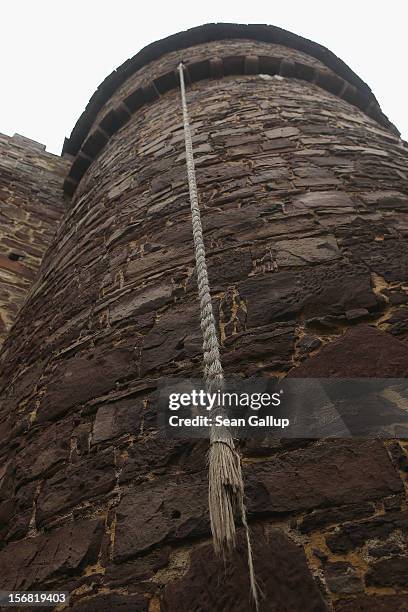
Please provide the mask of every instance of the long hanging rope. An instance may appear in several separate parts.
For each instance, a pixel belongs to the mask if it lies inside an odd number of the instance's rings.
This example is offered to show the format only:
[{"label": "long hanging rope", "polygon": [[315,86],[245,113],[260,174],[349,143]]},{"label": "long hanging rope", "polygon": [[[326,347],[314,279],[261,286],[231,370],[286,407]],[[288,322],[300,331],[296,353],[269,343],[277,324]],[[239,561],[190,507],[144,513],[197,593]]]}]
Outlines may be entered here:
[{"label": "long hanging rope", "polygon": [[[209,508],[214,547],[217,554],[225,554],[236,547],[236,529],[234,515],[236,509],[240,513],[246,536],[249,573],[251,592],[257,611],[259,609],[258,590],[254,571],[252,549],[244,499],[244,487],[240,457],[235,448],[233,439],[228,428],[212,425],[210,431],[209,468]],[[193,237],[194,241],[198,291],[200,306],[200,318],[203,340],[204,382],[210,392],[222,390],[224,386],[224,376],[220,356],[219,346],[211,300],[200,211],[198,199],[192,141],[187,107],[184,76],[184,66],[181,62],[178,67],[183,115],[187,173],[191,208]],[[222,412],[219,407],[211,410],[214,424],[216,413]]]}]

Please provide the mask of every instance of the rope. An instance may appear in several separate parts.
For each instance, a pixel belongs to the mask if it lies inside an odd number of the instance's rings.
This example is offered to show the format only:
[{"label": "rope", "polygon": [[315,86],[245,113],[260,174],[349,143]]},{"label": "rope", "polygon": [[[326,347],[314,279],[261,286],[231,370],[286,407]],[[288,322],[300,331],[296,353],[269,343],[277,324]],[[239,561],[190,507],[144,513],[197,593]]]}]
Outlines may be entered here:
[{"label": "rope", "polygon": [[[240,457],[235,448],[234,441],[228,428],[213,425],[210,430],[210,444],[208,460],[209,466],[209,509],[214,548],[217,554],[225,554],[236,547],[236,529],[234,517],[235,510],[239,512],[246,533],[248,564],[251,592],[257,611],[259,607],[258,590],[255,577],[252,549],[244,499],[244,487]],[[178,67],[183,115],[186,161],[192,220],[192,226],[195,254],[198,290],[200,305],[200,319],[203,341],[204,381],[209,392],[224,389],[224,377],[211,299],[200,211],[198,199],[193,150],[186,98],[184,75],[184,66],[181,62]],[[212,408],[213,424],[215,414],[222,412],[220,407]]]}]

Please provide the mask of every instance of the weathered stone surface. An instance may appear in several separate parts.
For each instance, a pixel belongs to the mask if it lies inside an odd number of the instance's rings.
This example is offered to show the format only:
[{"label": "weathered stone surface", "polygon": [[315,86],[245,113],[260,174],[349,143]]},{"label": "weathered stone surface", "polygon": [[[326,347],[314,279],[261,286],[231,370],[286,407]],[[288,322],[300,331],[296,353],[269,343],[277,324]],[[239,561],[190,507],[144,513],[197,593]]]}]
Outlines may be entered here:
[{"label": "weathered stone surface", "polygon": [[[117,562],[136,555],[162,542],[176,542],[191,536],[199,536],[209,533],[209,522],[207,506],[205,502],[207,498],[207,484],[204,478],[200,479],[188,477],[180,480],[174,477],[171,479],[165,478],[158,481],[137,486],[134,490],[130,490],[123,498],[118,507],[114,557]],[[136,514],[134,508],[138,509]]]},{"label": "weathered stone surface", "polygon": [[375,510],[373,503],[366,503],[358,504],[350,503],[352,504],[340,508],[317,510],[309,514],[306,514],[302,519],[299,526],[302,533],[308,533],[323,529],[331,524],[342,523],[356,519],[364,518],[373,514]]},{"label": "weathered stone surface", "polygon": [[241,283],[239,287],[240,294],[247,303],[247,323],[249,327],[266,325],[277,320],[283,320],[294,317],[300,310],[301,306],[296,299],[297,295],[297,286],[295,273],[289,272],[279,272],[279,273],[259,278],[251,278]]},{"label": "weathered stone surface", "polygon": [[394,464],[401,472],[408,473],[408,457],[404,450],[399,442],[394,442],[388,445],[388,449],[392,460]]},{"label": "weathered stone surface", "polygon": [[[314,507],[347,503],[350,498],[357,502],[377,498],[402,489],[402,484],[392,468],[384,449],[377,442],[363,442],[357,451],[352,443],[337,442],[289,453],[285,457],[250,465],[246,469],[248,509],[252,515],[279,512],[291,512]],[[115,555],[117,559],[126,558],[146,550],[163,541],[173,541],[207,533],[209,528],[205,502],[206,494],[205,472],[201,477],[184,477],[173,490],[171,483],[177,483],[177,476],[140,485],[125,495],[118,508],[118,522],[115,543]],[[302,481],[297,477],[301,469]],[[134,507],[138,507],[138,513],[134,513]]]},{"label": "weathered stone surface", "polygon": [[131,586],[132,591],[150,590],[152,585],[148,583],[155,575],[158,571],[167,567],[169,563],[172,549],[170,545],[160,547],[133,559],[118,564],[116,563],[110,564],[106,571],[104,581],[110,588],[115,589]]},{"label": "weathered stone surface", "polygon": [[92,432],[92,443],[97,444],[120,436],[124,434],[137,435],[142,421],[142,415],[144,406],[142,401],[135,398],[130,398],[102,405],[97,411]]},{"label": "weathered stone surface", "polygon": [[324,187],[340,185],[341,181],[329,170],[321,168],[299,167],[296,171],[296,178],[294,178],[294,185],[297,187]]},{"label": "weathered stone surface", "polygon": [[379,498],[402,490],[403,485],[392,465],[382,444],[375,441],[359,441],[358,447],[353,441],[325,441],[311,447],[287,453],[283,456],[258,463],[253,467],[250,463],[245,471],[247,482],[248,508],[250,512],[258,513],[273,512],[287,512],[333,505],[342,505],[350,502],[357,503]]},{"label": "weathered stone surface", "polygon": [[[164,591],[162,607],[163,612],[172,612],[177,609],[181,612],[211,612],[215,610],[226,612],[248,612],[256,609],[248,597],[249,587],[245,548],[242,541],[239,548],[225,566],[215,556],[211,545],[200,547],[192,553],[188,571],[184,577],[169,584]],[[308,570],[303,552],[288,537],[278,530],[273,530],[266,536],[257,528],[253,536],[256,571],[264,596],[260,601],[260,612],[297,612],[306,611],[323,612],[329,610]]]},{"label": "weathered stone surface", "polygon": [[251,254],[249,249],[244,249],[242,250],[223,253],[214,255],[208,259],[208,271],[210,282],[214,285],[223,287],[246,276],[251,272],[252,266]]},{"label": "weathered stone surface", "polygon": [[145,598],[142,594],[132,594],[106,593],[81,600],[69,607],[75,612],[110,612],[115,611],[132,612],[148,612],[149,606],[149,600]]},{"label": "weathered stone surface", "polygon": [[368,552],[370,556],[375,558],[388,557],[395,555],[401,554],[403,552],[402,545],[390,542],[386,542],[385,544],[374,545],[368,548]]},{"label": "weathered stone surface", "polygon": [[7,406],[7,407],[12,414],[15,411],[21,401],[28,398],[38,384],[39,380],[41,377],[45,368],[45,361],[38,359],[28,367],[19,373],[19,374],[14,381],[14,385],[9,393],[5,389],[4,396],[4,400],[7,393]]},{"label": "weathered stone surface", "polygon": [[312,263],[316,263],[333,260],[342,256],[339,250],[334,236],[318,236],[318,237],[279,241],[277,245],[277,253],[276,262],[279,267],[305,265]]},{"label": "weathered stone surface", "polygon": [[408,265],[405,254],[408,242],[408,238],[391,238],[385,241],[379,240],[366,243],[354,244],[349,246],[350,251],[355,259],[370,265],[373,272],[382,277],[388,282],[399,283],[408,281]]},{"label": "weathered stone surface", "polygon": [[298,367],[289,375],[301,378],[313,377],[317,378],[332,377],[348,378],[359,377],[384,377],[405,378],[408,374],[408,347],[403,343],[387,333],[366,325],[360,325],[347,331],[343,336],[322,348],[319,354]]},{"label": "weathered stone surface", "polygon": [[229,326],[225,325],[225,336],[223,357],[226,371],[234,372],[238,365],[247,376],[259,374],[260,370],[264,367],[280,369],[289,369],[292,364],[291,358],[295,339],[295,326],[290,325],[274,325],[256,329],[256,333],[248,331],[229,335]]},{"label": "weathered stone surface", "polygon": [[[119,477],[119,483],[125,483],[130,481],[135,482],[146,480],[146,474],[156,474],[184,472],[196,472],[205,469],[208,446],[208,441],[169,439],[165,438],[161,435],[156,436],[152,435],[139,441],[128,450],[128,456]],[[156,414],[153,418],[152,428],[156,426]]]},{"label": "weathered stone surface", "polygon": [[16,458],[16,477],[19,482],[36,478],[40,476],[47,476],[58,469],[58,465],[64,462],[68,459],[70,444],[70,437],[73,427],[73,421],[69,420],[64,422],[53,424],[36,432],[32,438],[27,437],[22,447],[20,448]]},{"label": "weathered stone surface", "polygon": [[324,570],[325,579],[330,590],[334,593],[355,593],[363,591],[363,584],[352,565],[346,562],[336,562],[332,563],[325,563]]},{"label": "weathered stone surface", "polygon": [[378,307],[377,300],[371,289],[369,272],[340,264],[334,264],[330,266],[320,266],[313,268],[309,268],[302,274],[290,271],[284,271],[264,276],[253,277],[239,284],[239,293],[247,303],[247,322],[249,327],[265,325],[274,321],[283,321],[296,318],[302,311],[303,317],[310,318],[325,315],[340,315],[353,308],[365,308],[372,310]]},{"label": "weathered stone surface", "polygon": [[382,208],[394,210],[404,210],[408,208],[408,197],[403,193],[396,191],[392,191],[376,190],[360,194],[360,197],[366,204],[374,206],[377,208]]},{"label": "weathered stone surface", "polygon": [[0,532],[3,539],[8,541],[22,538],[28,533],[37,488],[35,483],[27,483],[20,487],[17,492],[10,491],[9,496],[0,506]]},{"label": "weathered stone surface", "polygon": [[379,301],[372,290],[368,271],[358,266],[352,267],[347,263],[345,264],[341,262],[330,265],[324,265],[309,269],[308,274],[302,273],[301,278],[301,292],[303,296],[302,313],[305,318],[344,315],[349,309],[364,308],[375,312],[379,306]]},{"label": "weathered stone surface", "polygon": [[355,205],[348,195],[342,192],[324,191],[318,192],[310,192],[294,197],[290,206],[285,207],[285,211],[289,213],[297,213],[309,209],[335,209],[354,208]]},{"label": "weathered stone surface", "polygon": [[408,602],[406,594],[396,595],[382,595],[363,595],[350,599],[340,599],[335,604],[335,612],[408,612]]},{"label": "weathered stone surface", "polygon": [[172,289],[170,285],[152,286],[140,291],[127,295],[123,298],[115,301],[113,305],[110,309],[110,321],[113,323],[120,321],[129,317],[156,311],[160,307],[171,301]]},{"label": "weathered stone surface", "polygon": [[109,350],[95,350],[90,354],[82,356],[76,356],[66,362],[47,389],[47,393],[41,402],[38,412],[39,421],[52,420],[61,416],[71,407],[82,404],[111,390],[117,381],[128,376],[134,367],[135,350],[131,348],[117,348]]},{"label": "weathered stone surface", "polygon": [[401,308],[389,317],[389,332],[394,335],[398,336],[402,339],[406,336],[408,329],[408,308]]},{"label": "weathered stone surface", "polygon": [[[183,307],[164,314],[155,324],[152,329],[146,336],[144,340],[142,358],[142,372],[146,373],[151,370],[162,367],[167,363],[174,361],[181,361],[187,357],[192,357],[196,355],[201,351],[202,345],[199,322],[199,318],[196,303]],[[180,329],[180,321],[183,320],[183,325]]]},{"label": "weathered stone surface", "polygon": [[327,544],[332,551],[339,554],[343,554],[363,545],[367,540],[378,539],[385,539],[396,530],[401,530],[403,533],[408,534],[408,512],[390,512],[390,513],[370,519],[356,523],[343,525],[339,530],[327,536]]},{"label": "weathered stone surface", "polygon": [[278,138],[285,138],[299,135],[300,132],[299,129],[291,127],[286,127],[282,128],[277,128],[273,130],[269,130],[265,132],[265,135],[269,138],[273,139]]},{"label": "weathered stone surface", "polygon": [[46,581],[58,575],[71,574],[79,571],[87,565],[96,561],[102,536],[102,523],[99,519],[69,524],[55,531],[8,545],[0,551],[0,564],[2,568],[0,579],[0,587],[5,590],[26,590],[36,586],[42,588]]},{"label": "weathered stone surface", "polygon": [[48,519],[59,513],[66,512],[76,505],[86,500],[97,499],[112,490],[115,484],[115,472],[114,455],[109,449],[93,457],[88,458],[69,464],[66,468],[45,481],[38,498],[37,507],[37,523],[42,526]]},{"label": "weathered stone surface", "polygon": [[371,586],[388,587],[396,587],[407,588],[408,584],[408,558],[405,554],[404,556],[397,556],[386,559],[379,560],[372,564],[367,574],[366,579],[367,584]]}]

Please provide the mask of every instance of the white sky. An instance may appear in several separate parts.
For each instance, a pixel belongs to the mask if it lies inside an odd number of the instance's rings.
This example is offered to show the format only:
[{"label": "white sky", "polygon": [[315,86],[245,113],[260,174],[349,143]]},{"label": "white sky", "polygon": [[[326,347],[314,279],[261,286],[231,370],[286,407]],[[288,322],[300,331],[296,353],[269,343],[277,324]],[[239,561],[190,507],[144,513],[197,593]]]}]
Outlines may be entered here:
[{"label": "white sky", "polygon": [[257,1],[253,0],[191,0],[187,1],[135,0],[0,0],[0,59],[1,65],[0,132],[11,135],[16,132],[45,144],[48,151],[60,154],[64,136],[68,136],[89,99],[101,81],[114,69],[149,43],[187,28],[210,22],[267,23],[284,28],[326,46],[350,66],[372,89],[385,113],[400,130],[403,138],[408,139],[407,78],[406,66],[408,2],[404,0],[282,0]]}]

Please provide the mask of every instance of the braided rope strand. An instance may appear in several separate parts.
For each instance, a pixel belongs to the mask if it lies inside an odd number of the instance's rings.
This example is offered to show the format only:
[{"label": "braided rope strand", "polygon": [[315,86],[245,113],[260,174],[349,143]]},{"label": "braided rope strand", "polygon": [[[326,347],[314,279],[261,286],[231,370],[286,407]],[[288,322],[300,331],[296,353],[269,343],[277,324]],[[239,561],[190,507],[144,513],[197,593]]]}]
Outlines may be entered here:
[{"label": "braided rope strand", "polygon": [[[244,487],[240,456],[236,450],[229,428],[212,425],[210,430],[209,469],[209,507],[211,527],[215,552],[224,555],[236,546],[236,531],[234,512],[239,511],[246,535],[248,564],[251,592],[257,611],[259,607],[258,590],[255,577],[251,541],[244,500]],[[214,391],[224,389],[224,375],[220,357],[219,345],[211,299],[201,218],[197,189],[193,149],[186,97],[184,75],[184,66],[181,62],[178,67],[183,117],[187,172],[192,220],[192,227],[195,252],[198,292],[200,304],[200,321],[203,338],[204,379],[207,390]],[[221,412],[219,407],[212,409],[212,415]]]}]

